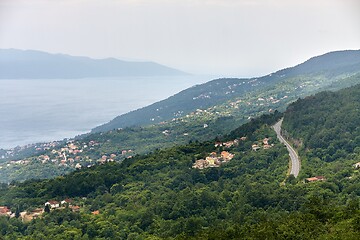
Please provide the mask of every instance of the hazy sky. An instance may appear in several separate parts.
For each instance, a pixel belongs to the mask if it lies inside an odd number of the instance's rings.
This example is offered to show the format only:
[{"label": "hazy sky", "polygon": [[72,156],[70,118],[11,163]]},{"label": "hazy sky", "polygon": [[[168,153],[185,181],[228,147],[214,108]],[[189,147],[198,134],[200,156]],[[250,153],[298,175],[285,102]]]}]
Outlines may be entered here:
[{"label": "hazy sky", "polygon": [[194,73],[215,74],[226,76],[256,76],[263,75],[282,68],[292,66],[313,56],[335,50],[350,49],[360,49],[360,0],[146,0],[0,0],[0,48],[36,49],[56,53],[87,56],[96,58],[113,57],[124,59],[150,60]]}]

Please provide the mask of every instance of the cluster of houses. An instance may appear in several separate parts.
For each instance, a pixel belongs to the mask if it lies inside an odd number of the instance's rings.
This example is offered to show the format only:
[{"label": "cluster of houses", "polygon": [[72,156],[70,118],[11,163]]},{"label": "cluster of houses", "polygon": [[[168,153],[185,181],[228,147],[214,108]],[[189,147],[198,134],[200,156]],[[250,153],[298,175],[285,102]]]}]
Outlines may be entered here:
[{"label": "cluster of houses", "polygon": [[68,207],[71,209],[73,210],[71,211],[78,212],[80,209],[80,207],[76,205],[72,205],[72,202],[74,202],[70,199],[65,199],[60,202],[54,200],[50,200],[45,203],[44,205],[45,207],[48,206],[50,210],[51,209],[56,209]]},{"label": "cluster of houses", "polygon": [[240,141],[244,141],[248,138],[244,137],[241,137],[241,138],[225,142],[215,142],[215,147],[221,147],[230,148],[234,146],[237,146],[238,145]]},{"label": "cluster of houses", "polygon": [[10,209],[6,206],[0,206],[0,216],[4,216],[13,217],[12,215],[14,215],[14,216],[16,215],[12,213]]},{"label": "cluster of houses", "polygon": [[80,206],[74,205],[72,205],[72,200],[70,199],[64,199],[64,200],[60,202],[53,200],[48,201],[44,204],[44,208],[36,208],[30,211],[25,211],[20,213],[20,216],[23,222],[27,222],[37,218],[41,217],[44,212],[45,212],[45,208],[48,208],[50,212],[51,211],[55,209],[65,209],[66,207],[70,208],[73,212],[79,212],[80,210]]},{"label": "cluster of houses", "polygon": [[358,162],[353,165],[353,166],[355,169],[359,169],[360,167],[360,162]]},{"label": "cluster of houses", "polygon": [[227,151],[222,151],[219,156],[216,152],[214,152],[210,153],[208,157],[205,158],[207,159],[202,159],[196,160],[192,167],[196,169],[202,169],[212,167],[219,167],[221,164],[229,162],[234,156],[234,154],[230,153]]},{"label": "cluster of houses", "polygon": [[238,109],[239,108],[241,104],[249,105],[262,106],[267,106],[272,104],[276,104],[280,102],[280,101],[288,98],[288,96],[286,95],[278,99],[272,96],[268,97],[260,97],[253,102],[241,100],[241,99],[234,101],[230,102],[229,105],[232,108]]},{"label": "cluster of houses", "polygon": [[43,143],[29,144],[22,146],[17,146],[17,147],[6,150],[3,150],[3,152],[0,157],[0,159],[4,159],[13,157],[17,155],[23,151],[28,151],[32,149],[34,152],[34,150],[38,152],[41,151],[45,151],[55,147],[59,145],[61,143],[58,141],[52,141],[54,142]]},{"label": "cluster of houses", "polygon": [[48,201],[44,204],[44,208],[36,208],[30,211],[25,211],[20,213],[20,216],[23,222],[27,222],[37,218],[40,218],[45,211],[45,208],[48,208],[50,212],[51,211],[55,209],[65,209],[66,207],[70,208],[73,212],[79,212],[80,210],[80,206],[74,205],[72,205],[72,200],[70,199],[65,199],[60,202],[53,200]]},{"label": "cluster of houses", "polygon": [[[48,211],[52,211],[56,209],[60,209],[59,210],[67,208],[71,209],[74,212],[79,212],[81,208],[80,206],[76,205],[73,204],[73,200],[68,198],[58,202],[60,201],[51,200],[47,201],[44,205],[44,208],[36,208],[29,211],[24,211],[19,213],[19,216],[23,222],[28,222],[32,220],[37,218],[41,218],[44,212],[48,210]],[[0,217],[2,216],[6,216],[11,218],[15,217],[16,214],[11,211],[7,206],[0,206]],[[100,213],[98,209],[97,210],[90,213],[93,215],[97,215]]]},{"label": "cluster of houses", "polygon": [[[96,163],[103,164],[107,162],[112,162],[120,159],[121,158],[131,158],[133,154],[133,150],[122,150],[121,154],[119,154],[120,158],[114,153],[106,155],[102,155],[100,159],[94,161],[88,157],[85,153],[86,149],[92,150],[96,146],[101,145],[97,142],[92,140],[91,141],[83,143],[72,141],[67,142],[66,145],[60,148],[54,148],[59,144],[56,142],[45,144],[41,150],[45,148],[49,152],[46,154],[40,155],[35,159],[43,164],[51,163],[59,166],[70,167],[77,169],[81,169],[83,167],[91,167]],[[10,167],[13,165],[26,165],[32,162],[28,159],[23,159],[25,160],[9,161],[0,165],[0,169],[6,167]]]},{"label": "cluster of houses", "polygon": [[262,143],[253,144],[252,146],[252,150],[255,151],[256,151],[262,148],[265,149],[269,149],[275,145],[273,144],[269,144],[269,140],[272,140],[269,138],[265,138],[260,142]]}]

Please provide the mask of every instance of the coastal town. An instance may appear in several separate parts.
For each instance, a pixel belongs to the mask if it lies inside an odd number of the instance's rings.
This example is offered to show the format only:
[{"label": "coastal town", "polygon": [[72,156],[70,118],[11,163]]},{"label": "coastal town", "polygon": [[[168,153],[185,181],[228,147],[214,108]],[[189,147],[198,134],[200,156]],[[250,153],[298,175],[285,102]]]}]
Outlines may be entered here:
[{"label": "coastal town", "polygon": [[41,151],[45,153],[34,157],[17,160],[4,161],[3,163],[0,163],[0,169],[14,166],[27,165],[33,162],[36,162],[42,164],[51,164],[56,165],[60,167],[68,167],[76,169],[80,169],[86,167],[91,167],[96,164],[103,164],[109,162],[119,161],[126,158],[131,158],[134,154],[133,150],[129,149],[123,149],[116,153],[103,154],[98,158],[92,159],[84,152],[94,150],[100,143],[96,141],[92,140],[87,142],[83,142],[71,140],[60,146],[58,142],[54,142],[41,145],[37,146],[36,151]]}]

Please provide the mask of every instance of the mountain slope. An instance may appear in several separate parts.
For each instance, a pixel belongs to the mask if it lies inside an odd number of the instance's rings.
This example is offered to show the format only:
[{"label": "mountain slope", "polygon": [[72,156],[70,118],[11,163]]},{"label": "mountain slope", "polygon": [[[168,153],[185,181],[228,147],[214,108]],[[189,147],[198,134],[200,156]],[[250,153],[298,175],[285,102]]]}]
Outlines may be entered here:
[{"label": "mountain slope", "polygon": [[34,79],[47,78],[51,79],[56,78],[77,78],[100,77],[138,76],[150,76],[185,75],[186,73],[152,62],[128,62],[112,58],[102,59],[93,59],[85,57],[78,57],[61,54],[50,54],[45,52],[30,50],[27,51],[14,49],[0,49],[0,79],[14,79],[18,78],[27,79]]},{"label": "mountain slope", "polygon": [[[50,210],[33,221],[26,223],[16,218],[0,218],[1,227],[0,238],[13,239],[225,239],[357,239],[360,233],[359,223],[360,217],[360,173],[352,165],[360,156],[358,139],[359,99],[360,85],[334,93],[324,92],[293,103],[284,114],[284,125],[290,137],[303,139],[304,152],[300,149],[306,166],[298,181],[290,177],[285,180],[288,164],[288,154],[285,148],[277,139],[271,126],[283,115],[278,113],[263,116],[239,127],[216,141],[194,142],[164,150],[158,150],[145,156],[136,156],[118,163],[110,163],[81,170],[51,180],[31,181],[14,185],[0,185],[0,205],[9,207],[15,212],[26,210],[35,215],[34,207],[43,207],[45,202],[51,200],[60,201],[70,197],[72,206]],[[355,145],[345,156],[339,155],[326,165],[318,165],[323,161],[314,154],[313,149],[320,153],[328,151],[328,145],[313,146],[308,144],[308,136],[316,136],[326,130],[330,130],[321,137],[336,139],[340,131],[342,140]],[[231,160],[217,167],[198,169],[192,167],[196,160],[222,153],[224,150],[234,154]],[[321,181],[304,183],[302,180],[310,173],[321,173],[324,177]],[[237,144],[217,146],[213,144],[231,140],[235,142],[234,138],[238,140]],[[271,147],[265,147],[265,141],[269,142]],[[255,151],[253,145],[262,146]],[[347,118],[343,121],[339,114]],[[330,139],[328,143],[335,143]]]},{"label": "mountain slope", "polygon": [[330,172],[335,175],[337,174],[352,177],[352,165],[360,161],[360,85],[356,85],[336,92],[323,92],[297,101],[290,105],[285,113],[283,126],[287,133],[291,137],[298,147],[303,162],[302,166],[304,170],[303,176],[308,177],[315,175],[324,175]]},{"label": "mountain slope", "polygon": [[[346,77],[353,75],[360,72],[360,50],[350,50],[346,51],[340,51],[328,53],[317,57],[312,58],[305,62],[294,67],[281,70],[269,75],[263,77],[246,79],[219,79],[187,89],[169,98],[146,107],[122,115],[117,117],[108,123],[100,126],[93,129],[92,132],[102,132],[118,128],[137,125],[145,125],[170,120],[173,118],[184,116],[197,109],[204,109],[232,99],[242,97],[253,92],[260,92],[277,85],[284,83],[297,82],[299,86],[310,83],[318,84],[317,89],[329,85],[334,81],[341,76]],[[321,83],[316,82],[319,79]]]}]

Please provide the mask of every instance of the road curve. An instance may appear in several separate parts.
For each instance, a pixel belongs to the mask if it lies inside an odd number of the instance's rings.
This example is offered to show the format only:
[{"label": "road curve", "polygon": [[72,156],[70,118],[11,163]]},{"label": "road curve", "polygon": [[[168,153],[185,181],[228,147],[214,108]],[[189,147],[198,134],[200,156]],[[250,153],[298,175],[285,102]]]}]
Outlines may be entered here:
[{"label": "road curve", "polygon": [[280,142],[285,144],[289,153],[291,161],[291,169],[290,174],[294,175],[296,179],[297,175],[298,176],[300,169],[300,161],[298,156],[296,152],[293,148],[284,138],[281,134],[281,127],[283,120],[283,118],[279,121],[274,125],[273,124],[273,129],[274,129]]}]

